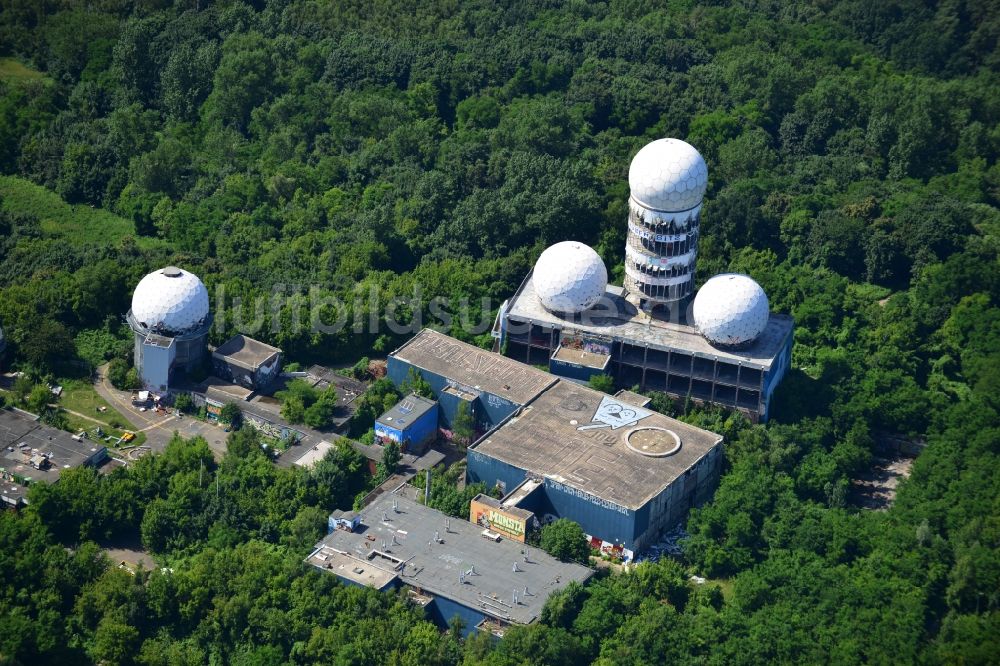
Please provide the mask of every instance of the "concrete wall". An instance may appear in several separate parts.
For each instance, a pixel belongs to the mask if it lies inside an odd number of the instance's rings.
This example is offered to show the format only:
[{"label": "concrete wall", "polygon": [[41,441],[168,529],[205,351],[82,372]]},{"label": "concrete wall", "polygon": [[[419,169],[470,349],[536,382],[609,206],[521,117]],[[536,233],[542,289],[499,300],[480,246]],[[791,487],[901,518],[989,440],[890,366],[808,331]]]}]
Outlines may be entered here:
[{"label": "concrete wall", "polygon": [[[484,613],[449,599],[428,593],[435,597],[433,601],[423,608],[429,620],[433,622],[442,629],[447,629],[452,618],[456,616],[460,617],[463,623],[462,637],[465,638],[476,632],[475,627],[487,617]],[[378,591],[396,590],[400,588],[399,579],[397,578]],[[340,576],[332,572],[345,585],[357,587],[367,587],[356,582]]]},{"label": "concrete wall", "polygon": [[259,367],[255,377],[255,388],[261,389],[266,387],[277,378],[280,374],[283,359],[280,353],[274,356]]},{"label": "concrete wall", "polygon": [[486,618],[485,614],[477,610],[443,597],[435,596],[434,600],[424,608],[428,618],[443,629],[448,628],[450,620],[457,615],[463,621],[462,637],[467,637],[476,631],[475,627]]},{"label": "concrete wall", "polygon": [[298,439],[302,439],[304,435],[301,431],[279,422],[274,421],[249,412],[244,409],[243,414],[244,424],[254,428],[266,435],[278,439],[286,439],[289,435],[293,435]]},{"label": "concrete wall", "polygon": [[452,393],[448,393],[441,391],[437,396],[440,408],[440,423],[442,427],[451,429],[454,416],[457,412],[459,403],[464,402],[468,403],[471,414],[480,431],[485,430],[487,426],[485,425],[488,419],[481,406],[478,399],[468,401]]},{"label": "concrete wall", "polygon": [[761,421],[766,421],[769,415],[770,401],[774,391],[787,372],[790,366],[794,332],[790,332],[776,363],[774,364],[769,372],[765,374],[763,381],[764,411],[761,417]]},{"label": "concrete wall", "polygon": [[552,374],[572,380],[586,383],[593,376],[605,373],[605,371],[595,368],[587,367],[567,362],[552,358],[549,362],[549,370]]},{"label": "concrete wall", "polygon": [[177,349],[175,362],[178,368],[188,371],[198,367],[203,361],[207,353],[207,349],[208,327],[206,326],[203,332],[179,338],[175,338],[175,342]]},{"label": "concrete wall", "polygon": [[[550,514],[577,522],[587,534],[634,551],[640,551],[657,541],[661,534],[683,520],[692,506],[696,506],[710,498],[717,482],[721,460],[721,446],[717,446],[694,467],[672,483],[648,503],[636,510],[617,505],[549,478],[544,479],[543,492],[536,491],[521,507],[532,511],[539,516]],[[467,475],[469,483],[484,482],[489,489],[499,482],[505,485],[505,492],[509,492],[527,476],[526,471],[470,449],[467,455]]]},{"label": "concrete wall", "polygon": [[547,478],[544,483],[546,500],[551,513],[561,518],[567,518],[578,523],[586,533],[612,543],[619,543],[628,549],[633,549],[635,537],[644,529],[645,525],[640,526],[639,521],[648,520],[648,511],[634,511],[625,507],[620,507],[568,486]]},{"label": "concrete wall", "polygon": [[140,379],[145,388],[156,391],[165,391],[169,386],[170,375],[175,356],[175,345],[166,348],[152,345],[141,344],[142,354],[140,372]]},{"label": "concrete wall", "polygon": [[238,365],[229,363],[221,359],[213,357],[213,373],[220,378],[248,388],[256,388],[256,379],[252,372]]},{"label": "concrete wall", "polygon": [[484,482],[489,489],[500,483],[505,494],[511,491],[526,478],[526,472],[516,467],[480,453],[474,449],[469,449],[467,453],[467,479],[469,483]]},{"label": "concrete wall", "polygon": [[212,360],[213,371],[216,376],[242,386],[256,390],[265,389],[280,373],[281,365],[281,355],[277,353],[253,372],[238,364],[229,362],[224,358],[213,355]]}]

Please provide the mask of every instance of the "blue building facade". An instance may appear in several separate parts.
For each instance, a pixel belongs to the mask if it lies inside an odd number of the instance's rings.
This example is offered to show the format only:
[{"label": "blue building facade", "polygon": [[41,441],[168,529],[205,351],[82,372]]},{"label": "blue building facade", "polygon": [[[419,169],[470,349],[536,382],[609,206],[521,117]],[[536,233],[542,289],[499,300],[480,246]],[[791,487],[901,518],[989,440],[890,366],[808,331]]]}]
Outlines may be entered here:
[{"label": "blue building facade", "polygon": [[468,406],[476,424],[477,432],[484,432],[490,430],[512,414],[521,406],[507,398],[461,384],[441,375],[419,367],[394,356],[389,356],[387,363],[387,376],[397,386],[401,386],[406,380],[411,369],[415,370],[430,386],[440,406],[439,418],[442,426],[450,429],[460,403],[465,402]]},{"label": "blue building facade", "polygon": [[[579,524],[595,547],[614,550],[621,557],[629,559],[652,544],[665,531],[684,518],[688,511],[709,498],[719,472],[722,456],[720,448],[716,447],[672,483],[639,507],[626,507],[548,477],[544,478],[540,490],[531,494],[525,502],[518,503],[518,507],[534,512],[537,516],[567,518]],[[530,476],[529,471],[470,448],[467,454],[467,479],[469,483],[484,483],[489,488],[496,486],[506,495]]]},{"label": "blue building facade", "polygon": [[[445,597],[424,593],[432,599],[423,607],[428,619],[441,629],[445,630],[450,628],[451,622],[456,616],[461,620],[462,626],[461,634],[464,639],[477,632],[477,626],[489,617],[479,610]],[[389,583],[377,590],[381,592],[407,589],[406,585],[402,584],[398,578],[393,578]],[[348,586],[365,588],[370,587],[335,573],[340,582]]]},{"label": "blue building facade", "polygon": [[776,388],[787,372],[791,363],[793,340],[793,336],[789,335],[786,339],[779,355],[775,362],[769,370],[764,373],[763,379],[764,411],[761,420],[766,421],[769,416],[769,412],[771,403],[771,398]]},{"label": "blue building facade", "polygon": [[[587,534],[610,543],[617,543],[629,550],[634,550],[636,539],[648,528],[649,511],[647,506],[637,512],[593,496],[546,477],[541,492],[533,493],[530,504],[519,504],[539,516],[549,515],[572,520],[580,525]],[[498,486],[505,495],[527,478],[529,472],[471,449],[467,453],[467,479],[469,483],[485,483],[488,488]]]},{"label": "blue building facade", "polygon": [[553,374],[568,379],[584,383],[589,382],[590,378],[596,375],[603,374],[603,370],[599,368],[589,367],[581,364],[573,363],[561,360],[553,356],[549,362],[549,371]]},{"label": "blue building facade", "polygon": [[414,394],[406,396],[387,412],[379,417],[374,424],[374,433],[376,440],[383,443],[393,441],[400,445],[401,450],[408,452],[418,452],[423,450],[427,444],[435,439],[437,435],[439,410],[438,403]]},{"label": "blue building facade", "polygon": [[444,597],[436,596],[425,608],[428,618],[443,630],[449,628],[451,620],[456,616],[462,621],[462,637],[466,638],[470,635],[477,632],[477,626],[488,617],[478,610]]}]

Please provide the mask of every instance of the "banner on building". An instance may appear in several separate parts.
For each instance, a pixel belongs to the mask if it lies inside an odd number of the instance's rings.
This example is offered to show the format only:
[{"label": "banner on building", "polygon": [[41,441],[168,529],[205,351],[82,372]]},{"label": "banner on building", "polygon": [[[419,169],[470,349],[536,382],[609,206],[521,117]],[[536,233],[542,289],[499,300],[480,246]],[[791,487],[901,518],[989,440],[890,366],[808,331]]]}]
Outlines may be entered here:
[{"label": "banner on building", "polygon": [[521,542],[525,542],[526,524],[526,519],[512,514],[506,511],[485,504],[474,499],[470,504],[470,521],[498,533],[507,538]]},{"label": "banner on building", "polygon": [[206,400],[206,417],[213,420],[220,420],[223,405],[215,401],[208,399],[210,400]]}]

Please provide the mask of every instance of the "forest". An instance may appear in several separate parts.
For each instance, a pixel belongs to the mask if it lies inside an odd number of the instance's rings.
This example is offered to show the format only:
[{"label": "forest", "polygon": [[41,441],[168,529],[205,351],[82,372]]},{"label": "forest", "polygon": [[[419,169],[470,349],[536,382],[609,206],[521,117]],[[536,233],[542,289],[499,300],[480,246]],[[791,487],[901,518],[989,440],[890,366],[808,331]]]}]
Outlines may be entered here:
[{"label": "forest", "polygon": [[[699,280],[726,270],[749,273],[766,289],[773,310],[795,317],[793,364],[766,425],[652,396],[657,409],[725,436],[726,468],[713,500],[689,516],[682,557],[644,563],[553,596],[539,621],[496,640],[440,631],[398,596],[343,586],[302,563],[334,508],[348,508],[369,480],[353,450],[342,446],[312,472],[274,468],[247,430],[231,434],[227,455],[217,463],[203,440],[175,440],[166,451],[108,475],[70,471],[54,487],[34,486],[26,511],[0,514],[0,664],[521,664],[996,663],[1000,645],[1000,7],[995,0],[692,0],[363,2],[346,0],[0,0],[0,322],[8,342],[2,365],[37,378],[84,377],[105,361],[131,362],[124,320],[134,285],[148,271],[173,263],[200,275],[211,292],[216,345],[238,330],[280,347],[291,360],[346,365],[387,354],[407,337],[385,325],[387,316],[425,323],[471,343],[489,343],[489,334],[454,317],[489,324],[546,245],[571,238],[592,244],[621,283],[631,155],[654,137],[683,137],[705,155],[710,175],[699,244]],[[923,447],[889,510],[862,510],[852,499],[852,484],[891,440]],[[131,576],[104,557],[99,542],[138,538],[160,566]],[[327,332],[305,325],[318,301],[321,318],[375,323]],[[442,507],[453,504],[443,476],[432,488]],[[259,317],[259,303],[276,303],[274,317]]]}]

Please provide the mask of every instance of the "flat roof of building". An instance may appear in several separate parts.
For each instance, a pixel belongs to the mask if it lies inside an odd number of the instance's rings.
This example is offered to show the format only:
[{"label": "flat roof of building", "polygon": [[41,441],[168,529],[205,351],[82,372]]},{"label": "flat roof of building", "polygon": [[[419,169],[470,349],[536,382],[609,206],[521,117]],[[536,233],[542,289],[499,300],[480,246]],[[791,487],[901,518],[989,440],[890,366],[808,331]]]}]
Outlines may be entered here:
[{"label": "flat roof of building", "polygon": [[[639,509],[695,464],[723,440],[721,436],[569,381],[561,380],[473,446],[472,450],[628,509]],[[675,434],[681,445],[669,455],[676,442]]]},{"label": "flat roof of building", "polygon": [[331,517],[336,518],[334,519],[352,520],[356,518],[360,515],[359,512],[352,510],[348,510],[336,509],[331,513]]},{"label": "flat roof of building", "polygon": [[[61,470],[80,466],[107,449],[103,444],[86,439],[77,442],[70,433],[41,424],[33,414],[10,409],[0,409],[0,466],[10,473],[18,475],[32,482],[52,483],[58,480]],[[38,470],[31,466],[30,459],[35,452],[48,455],[50,466],[45,470]]]},{"label": "flat roof of building", "polygon": [[[539,549],[506,538],[496,542],[482,537],[483,527],[452,517],[413,501],[398,493],[388,493],[381,496],[360,512],[362,528],[354,532],[336,530],[322,540],[307,561],[315,566],[380,589],[397,577],[403,583],[431,595],[447,598],[496,618],[522,624],[529,624],[540,616],[542,607],[551,593],[574,581],[585,582],[594,572],[581,565],[561,562]],[[319,554],[328,554],[328,559],[317,561]],[[518,604],[512,602],[516,590]]]},{"label": "flat roof of building", "polygon": [[230,402],[244,403],[251,397],[254,391],[248,388],[220,380],[214,377],[209,377],[204,383],[204,394],[207,398],[224,404]]},{"label": "flat roof of building", "polygon": [[221,358],[228,362],[232,363],[253,371],[265,363],[272,357],[281,353],[280,349],[241,334],[237,334],[215,349],[213,356]]},{"label": "flat roof of building", "polygon": [[397,573],[392,569],[381,564],[362,560],[353,555],[322,544],[305,560],[310,564],[324,570],[335,574],[360,585],[371,587],[380,590],[386,587],[397,577]]},{"label": "flat roof of building", "polygon": [[608,354],[602,354],[590,352],[585,350],[563,347],[560,346],[554,354],[555,359],[580,366],[602,370],[607,367],[610,357]]},{"label": "flat roof of building", "polygon": [[322,390],[332,385],[335,386],[338,400],[338,404],[348,404],[352,402],[367,390],[367,384],[320,365],[313,365],[308,368],[306,380],[311,382],[315,389]]},{"label": "flat roof of building", "polygon": [[334,444],[326,440],[322,440],[313,446],[303,455],[294,461],[294,465],[306,468],[311,468],[324,458],[329,451],[334,448]]},{"label": "flat roof of building", "polygon": [[4,480],[0,480],[0,499],[6,507],[16,508],[20,506],[24,503],[28,488],[12,482]]},{"label": "flat roof of building", "polygon": [[465,343],[433,330],[425,328],[391,355],[396,358],[454,381],[465,387],[499,396],[521,405],[526,403],[555,381],[553,375],[487,350]]},{"label": "flat roof of building", "polygon": [[651,399],[644,395],[626,389],[622,389],[614,394],[614,397],[628,404],[639,407],[646,407],[651,403]]},{"label": "flat roof of building", "polygon": [[501,500],[501,506],[507,508],[516,507],[526,498],[543,484],[542,480],[529,477],[512,490],[505,496]]},{"label": "flat roof of building", "polygon": [[436,407],[436,401],[411,393],[403,398],[395,405],[377,419],[377,423],[396,429],[405,430],[425,414]]},{"label": "flat roof of building", "polygon": [[712,346],[692,326],[667,321],[642,311],[624,298],[622,287],[608,285],[604,298],[598,305],[574,319],[551,313],[538,300],[530,273],[508,305],[508,315],[518,319],[567,331],[577,331],[652,347],[675,350],[706,358],[723,360],[765,370],[769,369],[776,360],[793,328],[793,319],[787,315],[772,313],[764,331],[748,348],[739,350],[723,349]]},{"label": "flat roof of building", "polygon": [[148,346],[153,346],[163,348],[168,348],[173,345],[175,342],[174,338],[153,333],[149,333],[145,339],[144,344]]},{"label": "flat roof of building", "polygon": [[484,494],[477,494],[472,501],[477,502],[485,506],[501,510],[525,520],[531,518],[535,513],[517,506],[517,500],[509,502],[503,502],[488,495]]}]

